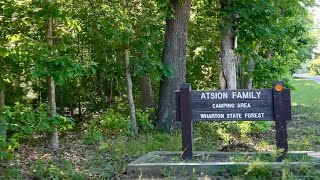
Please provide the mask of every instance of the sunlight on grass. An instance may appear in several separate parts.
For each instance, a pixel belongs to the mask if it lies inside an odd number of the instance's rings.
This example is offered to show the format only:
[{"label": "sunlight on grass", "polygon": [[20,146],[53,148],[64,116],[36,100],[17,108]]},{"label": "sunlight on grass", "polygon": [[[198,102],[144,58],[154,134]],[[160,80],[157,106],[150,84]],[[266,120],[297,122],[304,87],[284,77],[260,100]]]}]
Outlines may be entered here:
[{"label": "sunlight on grass", "polygon": [[299,105],[303,105],[310,106],[314,105],[318,106],[320,103],[320,84],[312,81],[310,80],[298,79],[296,79],[292,81],[292,84],[294,88],[291,93],[292,93],[292,105],[294,106]]},{"label": "sunlight on grass", "polygon": [[310,80],[299,79],[295,79],[291,82],[294,87],[291,92],[292,98],[292,103],[293,121],[288,122],[288,141],[290,150],[307,150],[318,151],[319,147],[318,139],[315,137],[319,134],[318,130],[318,126],[320,121],[320,113],[319,109],[320,99],[320,84]]}]

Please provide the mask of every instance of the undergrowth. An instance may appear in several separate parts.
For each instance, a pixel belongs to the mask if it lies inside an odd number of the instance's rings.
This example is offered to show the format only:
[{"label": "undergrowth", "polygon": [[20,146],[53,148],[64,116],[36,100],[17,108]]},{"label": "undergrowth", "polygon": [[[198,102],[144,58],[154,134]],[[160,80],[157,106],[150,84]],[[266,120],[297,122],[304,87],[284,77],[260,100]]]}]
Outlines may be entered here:
[{"label": "undergrowth", "polygon": [[[41,133],[41,125],[30,133],[35,139],[32,144],[24,145],[23,141],[25,134],[21,135],[17,142],[22,144],[11,149],[15,156],[7,163],[0,163],[0,179],[87,179],[130,178],[125,173],[126,165],[146,153],[152,151],[181,151],[181,134],[179,130],[175,131],[170,134],[158,131],[155,125],[154,120],[150,119],[150,112],[142,112],[140,109],[137,113],[137,121],[139,129],[139,135],[133,135],[128,131],[129,123],[128,116],[110,108],[107,112],[82,124],[76,124],[77,131],[67,130],[61,138],[61,148],[56,152],[52,152],[41,143],[44,139],[37,139],[37,134]],[[227,146],[233,150],[231,145],[244,144],[250,146],[254,149],[243,148],[244,151],[253,150],[265,150],[274,144],[273,123],[241,122],[218,123],[202,122],[194,124],[194,149],[201,151],[215,151],[220,150]],[[320,91],[320,85],[310,81],[296,80],[291,83],[296,88],[292,91],[293,111],[293,121],[289,123],[288,129],[289,139],[289,150],[317,150],[320,146],[320,133],[317,127],[320,119],[320,115],[317,109],[320,101],[320,94],[314,91]],[[258,161],[253,161],[248,168],[242,169],[225,170],[219,174],[212,174],[208,176],[218,177],[222,176],[226,179],[315,179],[320,178],[318,170],[310,165],[306,165],[293,169],[287,166],[276,169],[259,165]],[[169,171],[163,171],[162,177],[174,177],[177,175]],[[265,144],[267,147],[257,147],[257,144]],[[187,176],[196,178],[201,175]],[[16,116],[20,115],[14,112]]]}]

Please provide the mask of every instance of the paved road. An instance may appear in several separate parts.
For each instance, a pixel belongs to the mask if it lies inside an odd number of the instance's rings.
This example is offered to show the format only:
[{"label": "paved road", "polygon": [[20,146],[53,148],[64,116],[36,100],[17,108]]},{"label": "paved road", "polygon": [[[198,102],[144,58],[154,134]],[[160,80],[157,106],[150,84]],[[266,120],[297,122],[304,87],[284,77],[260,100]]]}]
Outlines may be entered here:
[{"label": "paved road", "polygon": [[293,74],[293,77],[302,78],[312,80],[318,83],[320,83],[320,76],[316,76],[305,74]]}]

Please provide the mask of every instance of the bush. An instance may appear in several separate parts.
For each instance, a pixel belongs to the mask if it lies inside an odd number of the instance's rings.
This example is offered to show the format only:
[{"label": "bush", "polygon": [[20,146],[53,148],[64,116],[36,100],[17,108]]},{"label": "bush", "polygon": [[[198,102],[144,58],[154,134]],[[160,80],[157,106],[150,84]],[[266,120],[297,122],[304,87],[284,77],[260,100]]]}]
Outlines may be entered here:
[{"label": "bush", "polygon": [[249,122],[246,121],[242,122],[204,122],[196,123],[195,126],[195,137],[198,138],[211,139],[215,141],[219,141],[223,146],[232,143],[236,144],[237,143],[247,142],[251,135],[261,133],[263,133],[269,130],[272,124],[273,123],[267,122]]},{"label": "bush", "polygon": [[[115,136],[126,135],[130,134],[129,127],[130,129],[130,124],[129,117],[118,112],[110,108],[106,113],[95,119],[92,119],[89,123],[84,125],[86,130],[84,136],[83,136],[85,143],[89,144],[98,143],[102,141],[104,135],[111,136]],[[145,112],[141,110],[137,109],[136,112],[136,117],[138,129],[140,133],[149,133],[155,131],[155,126],[150,118],[150,113],[152,113],[151,109]]]},{"label": "bush", "polygon": [[318,59],[313,60],[308,63],[308,68],[312,74],[316,75],[320,75],[320,57],[316,58]]},{"label": "bush", "polygon": [[1,127],[7,130],[7,138],[0,137],[0,159],[9,158],[13,157],[11,153],[13,149],[19,145],[19,141],[28,139],[32,139],[36,135],[42,135],[53,130],[54,127],[57,127],[60,132],[72,128],[73,124],[73,120],[60,116],[59,115],[52,119],[48,119],[48,106],[44,104],[34,109],[30,104],[24,104],[17,103],[12,107],[5,107],[4,111],[0,114],[0,118],[6,121],[5,127]]},{"label": "bush", "polygon": [[130,125],[129,118],[116,111],[112,109],[109,109],[106,113],[101,115],[100,117],[93,119],[87,124],[83,125],[85,126],[85,133],[83,137],[85,143],[90,144],[101,142],[103,139],[103,135],[114,136],[126,134],[129,132],[129,127]]},{"label": "bush", "polygon": [[155,130],[155,126],[150,118],[153,111],[153,109],[149,109],[145,112],[139,109],[137,109],[136,114],[137,123],[139,132],[142,133],[149,133],[154,131]]},{"label": "bush", "polygon": [[85,174],[75,171],[75,167],[69,162],[67,161],[63,161],[58,165],[57,165],[50,161],[46,162],[44,162],[40,160],[38,160],[33,168],[33,179],[85,179]]}]

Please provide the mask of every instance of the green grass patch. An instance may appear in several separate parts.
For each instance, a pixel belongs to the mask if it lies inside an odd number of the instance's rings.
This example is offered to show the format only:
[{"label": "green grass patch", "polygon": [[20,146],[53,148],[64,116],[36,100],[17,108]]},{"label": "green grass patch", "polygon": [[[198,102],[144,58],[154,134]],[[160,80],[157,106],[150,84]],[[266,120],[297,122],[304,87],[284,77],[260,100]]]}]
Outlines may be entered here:
[{"label": "green grass patch", "polygon": [[318,106],[320,103],[320,84],[310,80],[300,79],[294,79],[292,82],[292,86],[294,87],[291,93],[292,93],[292,105],[295,106],[299,105],[300,106]]},{"label": "green grass patch", "polygon": [[319,109],[320,99],[320,84],[310,80],[300,79],[294,79],[292,82],[293,87],[292,92],[292,103],[293,121],[288,122],[288,134],[289,150],[305,150],[318,151],[320,146],[319,145],[319,137],[320,133],[319,129],[320,121],[320,113]]}]

